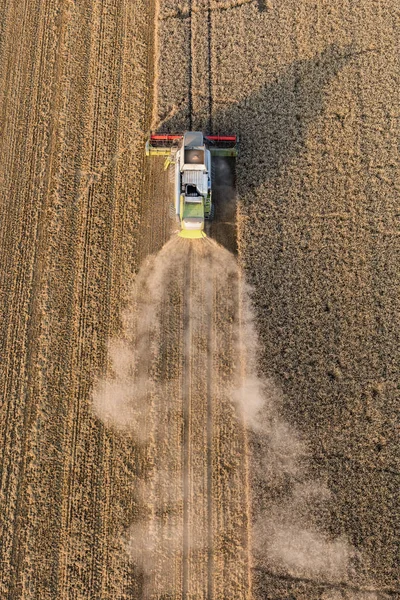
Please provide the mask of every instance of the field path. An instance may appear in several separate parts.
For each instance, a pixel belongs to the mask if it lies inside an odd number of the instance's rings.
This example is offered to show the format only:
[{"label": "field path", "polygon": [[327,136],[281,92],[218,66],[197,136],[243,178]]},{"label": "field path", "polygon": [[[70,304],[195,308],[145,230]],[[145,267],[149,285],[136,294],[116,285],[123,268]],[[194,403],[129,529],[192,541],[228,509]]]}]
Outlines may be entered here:
[{"label": "field path", "polygon": [[184,303],[183,326],[184,335],[183,346],[183,365],[182,386],[183,408],[183,446],[182,450],[183,458],[183,553],[182,560],[183,564],[182,583],[182,596],[185,600],[188,598],[189,584],[189,558],[191,541],[190,536],[190,498],[191,452],[192,441],[191,436],[191,422],[192,404],[191,390],[192,368],[193,363],[192,356],[191,290],[192,282],[192,248],[188,249],[189,257],[185,269],[183,282],[185,299]]}]

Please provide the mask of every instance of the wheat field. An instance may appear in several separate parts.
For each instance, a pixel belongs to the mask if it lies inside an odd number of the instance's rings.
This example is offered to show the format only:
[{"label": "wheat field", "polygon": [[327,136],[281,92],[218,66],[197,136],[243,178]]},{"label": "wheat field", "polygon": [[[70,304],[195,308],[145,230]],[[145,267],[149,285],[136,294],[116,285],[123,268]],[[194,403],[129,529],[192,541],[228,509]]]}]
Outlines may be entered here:
[{"label": "wheat field", "polygon": [[[22,0],[0,3],[1,208],[0,235],[0,509],[0,598],[12,600],[123,599],[400,600],[398,548],[399,477],[398,424],[399,354],[399,253],[400,11],[395,0],[314,0],[134,0]],[[195,247],[170,238],[175,226],[170,217],[171,180],[160,159],[146,160],[144,146],[150,128],[166,132],[194,130],[239,135],[240,153],[236,163],[219,161],[215,182],[216,218],[209,231],[212,241]],[[135,410],[125,403],[125,387],[136,391]]]}]

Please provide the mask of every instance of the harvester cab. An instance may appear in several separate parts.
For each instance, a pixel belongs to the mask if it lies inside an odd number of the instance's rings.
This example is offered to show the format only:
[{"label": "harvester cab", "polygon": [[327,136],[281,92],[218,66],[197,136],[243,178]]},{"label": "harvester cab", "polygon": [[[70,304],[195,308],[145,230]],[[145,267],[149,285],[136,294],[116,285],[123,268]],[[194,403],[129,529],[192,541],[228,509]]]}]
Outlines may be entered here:
[{"label": "harvester cab", "polygon": [[205,221],[213,219],[214,207],[212,200],[212,156],[236,157],[238,153],[236,136],[208,136],[200,132],[186,132],[182,135],[160,134],[152,134],[146,143],[146,156],[166,156],[165,168],[174,168],[175,213],[180,225],[179,237],[194,239],[206,237],[204,230]]}]

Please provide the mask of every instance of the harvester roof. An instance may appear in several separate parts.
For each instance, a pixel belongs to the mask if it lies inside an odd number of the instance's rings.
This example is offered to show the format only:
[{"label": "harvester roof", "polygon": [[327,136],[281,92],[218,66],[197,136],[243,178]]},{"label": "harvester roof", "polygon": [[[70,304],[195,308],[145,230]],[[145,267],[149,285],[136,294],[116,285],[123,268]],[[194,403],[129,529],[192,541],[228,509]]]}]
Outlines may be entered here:
[{"label": "harvester roof", "polygon": [[203,132],[186,132],[184,135],[183,144],[185,148],[193,148],[202,147],[204,144]]}]

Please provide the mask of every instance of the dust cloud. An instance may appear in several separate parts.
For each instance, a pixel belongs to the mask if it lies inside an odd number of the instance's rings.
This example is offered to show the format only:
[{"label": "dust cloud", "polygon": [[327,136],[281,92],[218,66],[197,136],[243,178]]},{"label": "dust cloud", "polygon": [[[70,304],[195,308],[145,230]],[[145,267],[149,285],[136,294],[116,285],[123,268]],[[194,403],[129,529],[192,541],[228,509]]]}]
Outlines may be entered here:
[{"label": "dust cloud", "polygon": [[162,385],[151,373],[152,363],[159,350],[160,326],[159,313],[167,280],[171,275],[171,260],[178,261],[184,257],[183,246],[173,239],[165,245],[157,255],[148,257],[139,271],[132,288],[130,301],[122,316],[123,330],[119,338],[110,340],[108,348],[109,372],[106,377],[99,379],[94,388],[93,399],[93,408],[95,413],[106,425],[130,435],[139,443],[147,442],[152,432],[151,410],[153,397],[158,393],[163,393]]},{"label": "dust cloud", "polygon": [[191,524],[189,537],[185,543],[183,531],[184,502],[189,503],[191,512],[196,513],[196,503],[203,504],[207,494],[204,472],[207,463],[206,448],[191,449],[191,455],[198,454],[184,473],[182,451],[185,443],[182,434],[185,427],[185,379],[190,380],[193,407],[191,417],[201,429],[207,419],[204,401],[207,385],[205,374],[211,351],[206,342],[208,324],[213,320],[214,294],[217,288],[224,297],[225,309],[234,314],[237,300],[225,293],[228,283],[238,275],[235,258],[208,238],[194,242],[174,236],[157,255],[147,258],[136,276],[128,305],[122,316],[122,332],[118,338],[110,340],[108,347],[108,367],[106,376],[99,379],[93,389],[93,411],[106,425],[121,435],[129,436],[138,447],[146,467],[145,477],[135,483],[136,502],[140,508],[137,518],[123,535],[123,546],[134,563],[143,573],[146,598],[156,597],[160,594],[175,594],[182,585],[181,565],[185,559],[184,543],[190,548],[190,561],[206,564],[210,542],[205,517],[200,515],[200,522]]},{"label": "dust cloud", "polygon": [[[158,254],[147,259],[137,275],[132,291],[131,300],[123,316],[123,331],[120,337],[111,341],[108,348],[109,368],[107,376],[97,381],[93,396],[93,410],[104,423],[146,447],[149,463],[153,463],[146,481],[140,483],[138,493],[144,514],[125,533],[125,548],[131,558],[146,576],[147,597],[153,597],[162,590],[171,594],[180,581],[176,566],[182,559],[182,519],[184,487],[182,469],[182,430],[184,426],[181,391],[185,370],[191,369],[189,357],[182,356],[194,331],[200,336],[205,321],[214,318],[209,304],[218,289],[225,307],[231,315],[232,376],[226,390],[237,418],[247,431],[250,444],[249,457],[252,504],[252,549],[254,565],[277,573],[339,585],[350,580],[357,554],[345,538],[332,539],[313,519],[313,506],[328,506],[330,494],[325,484],[309,477],[307,459],[310,451],[307,444],[281,416],[282,394],[274,382],[261,376],[257,368],[259,347],[251,302],[251,290],[246,283],[233,255],[210,239],[194,242],[173,237]],[[208,541],[199,528],[190,540],[192,552],[206,553]],[[185,316],[182,300],[192,268],[189,313]],[[192,474],[191,494],[199,501],[206,491]],[[201,355],[206,362],[210,349],[205,347]],[[373,597],[347,594],[347,598]],[[227,360],[221,349],[220,360]]]}]

